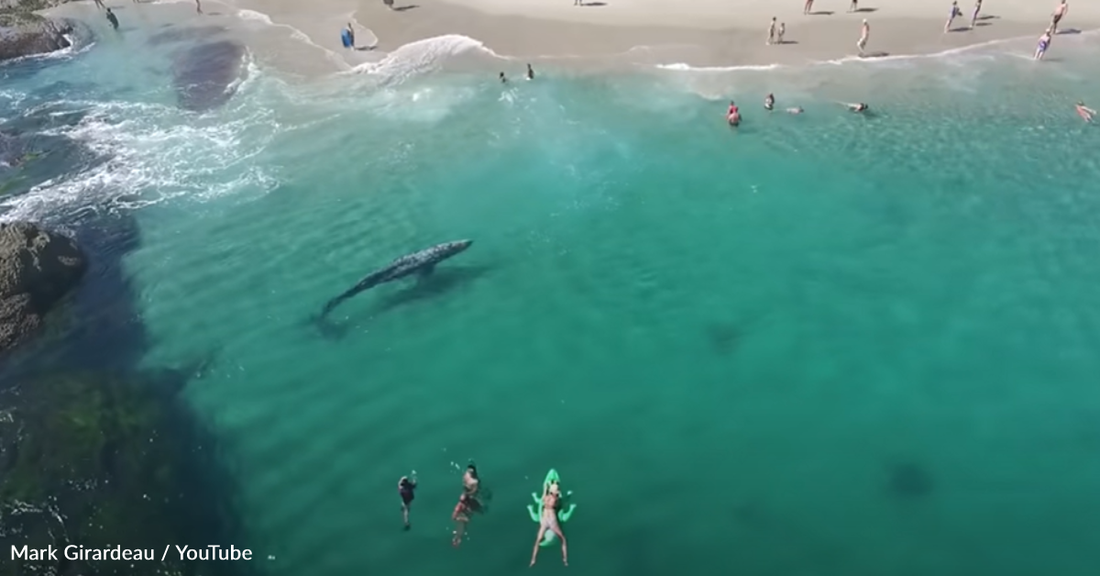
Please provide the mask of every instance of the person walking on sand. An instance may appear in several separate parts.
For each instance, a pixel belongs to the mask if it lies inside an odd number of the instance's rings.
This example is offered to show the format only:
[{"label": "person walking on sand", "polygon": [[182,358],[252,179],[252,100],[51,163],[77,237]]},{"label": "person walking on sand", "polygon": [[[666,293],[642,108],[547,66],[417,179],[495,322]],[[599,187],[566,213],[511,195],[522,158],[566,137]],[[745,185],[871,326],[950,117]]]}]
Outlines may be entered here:
[{"label": "person walking on sand", "polygon": [[849,13],[853,13],[858,11],[858,0],[852,0],[849,7],[848,11]]},{"label": "person walking on sand", "polygon": [[865,54],[865,48],[869,38],[870,25],[867,19],[863,19],[861,27],[861,34],[859,40],[856,42],[860,57]]},{"label": "person walking on sand", "polygon": [[356,46],[355,41],[355,34],[354,29],[351,23],[349,22],[346,27],[346,30],[348,38],[348,47],[354,50]]},{"label": "person walking on sand", "polygon": [[810,14],[814,0],[806,0],[805,4],[804,5],[804,9],[803,14],[806,15]]},{"label": "person walking on sand", "polygon": [[962,15],[961,9],[958,7],[957,0],[953,0],[950,10],[949,18],[947,20],[944,27],[944,34],[950,31],[953,20],[957,17]]},{"label": "person walking on sand", "polygon": [[196,9],[197,13],[201,14],[203,13],[201,7],[201,0],[195,0],[196,4]]},{"label": "person walking on sand", "polygon": [[1061,3],[1056,8],[1052,15],[1052,20],[1050,28],[1051,33],[1057,33],[1057,27],[1060,22],[1068,12],[1068,4],[1067,0],[1061,0]]},{"label": "person walking on sand", "polygon": [[1097,112],[1090,108],[1086,107],[1083,101],[1078,101],[1075,107],[1078,115],[1082,117],[1085,122],[1091,123],[1093,117]]},{"label": "person walking on sand", "polygon": [[105,9],[106,8],[102,0],[94,0],[96,6],[101,9]]},{"label": "person walking on sand", "polygon": [[403,476],[399,479],[398,488],[398,492],[402,501],[402,511],[405,530],[409,530],[411,527],[409,519],[409,512],[411,504],[415,497],[415,490],[417,486],[417,479],[416,472],[414,469],[411,474],[411,478],[407,476]]},{"label": "person walking on sand", "polygon": [[777,18],[773,16],[768,27],[766,45],[770,45],[774,42],[777,29]]},{"label": "person walking on sand", "polygon": [[1039,39],[1033,59],[1038,61],[1043,59],[1047,50],[1049,49],[1052,39],[1052,28],[1048,28]]},{"label": "person walking on sand", "polygon": [[781,45],[785,43],[784,39],[785,31],[785,23],[780,23],[777,32],[777,44]]},{"label": "person walking on sand", "polygon": [[114,30],[118,30],[119,24],[118,20],[116,16],[110,8],[106,8],[106,17],[112,26]]},{"label": "person walking on sand", "polygon": [[982,5],[982,0],[976,0],[970,24],[970,29],[974,29],[980,13]]}]

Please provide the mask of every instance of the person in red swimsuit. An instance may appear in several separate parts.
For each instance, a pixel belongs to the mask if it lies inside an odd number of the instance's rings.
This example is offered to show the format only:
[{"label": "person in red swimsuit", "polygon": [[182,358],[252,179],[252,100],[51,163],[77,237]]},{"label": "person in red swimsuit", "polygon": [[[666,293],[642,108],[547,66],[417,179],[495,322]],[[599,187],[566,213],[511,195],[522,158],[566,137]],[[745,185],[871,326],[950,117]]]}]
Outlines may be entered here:
[{"label": "person in red swimsuit", "polygon": [[740,120],[739,108],[736,106],[735,102],[731,100],[727,113],[727,121],[731,126],[735,126],[739,124]]},{"label": "person in red swimsuit", "polygon": [[455,520],[456,526],[452,541],[452,545],[457,548],[461,543],[462,538],[465,533],[467,525],[470,519],[470,514],[471,510],[470,505],[471,500],[464,492],[461,496],[452,514],[452,520]]}]

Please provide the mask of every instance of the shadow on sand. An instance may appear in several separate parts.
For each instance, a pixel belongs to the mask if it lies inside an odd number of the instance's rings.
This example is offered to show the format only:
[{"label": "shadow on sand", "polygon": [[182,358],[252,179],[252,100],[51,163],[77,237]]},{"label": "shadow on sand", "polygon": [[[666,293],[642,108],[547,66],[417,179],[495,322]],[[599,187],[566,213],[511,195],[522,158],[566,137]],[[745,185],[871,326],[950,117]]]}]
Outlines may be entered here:
[{"label": "shadow on sand", "polygon": [[595,2],[581,2],[579,6],[589,7],[593,7],[606,6],[607,2],[597,1]]},{"label": "shadow on sand", "polygon": [[415,9],[419,7],[419,5],[413,4],[399,6],[392,9],[397,12],[402,12]]},{"label": "shadow on sand", "polygon": [[855,13],[871,13],[875,12],[879,9],[875,7],[867,7],[863,8],[859,8],[853,11]]},{"label": "shadow on sand", "polygon": [[808,15],[817,16],[827,16],[832,15],[836,12],[832,11],[816,11],[812,12],[809,12]]}]

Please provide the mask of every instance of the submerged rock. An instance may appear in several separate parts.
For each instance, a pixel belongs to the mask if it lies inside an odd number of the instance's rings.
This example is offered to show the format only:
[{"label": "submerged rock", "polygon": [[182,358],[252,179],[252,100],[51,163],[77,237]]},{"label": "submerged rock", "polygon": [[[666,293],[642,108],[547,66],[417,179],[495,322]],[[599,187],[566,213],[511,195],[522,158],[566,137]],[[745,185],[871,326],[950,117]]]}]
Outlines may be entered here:
[{"label": "submerged rock", "polygon": [[72,24],[63,20],[52,20],[29,12],[13,11],[0,11],[0,61],[21,57],[52,52],[69,47],[72,43],[64,36],[73,32]]},{"label": "submerged rock", "polygon": [[174,84],[177,92],[180,107],[191,111],[204,111],[220,106],[227,102],[234,92],[233,86],[242,75],[245,50],[244,45],[228,40],[219,40],[201,44],[183,51],[176,57],[173,68]]},{"label": "submerged rock", "polygon": [[57,302],[77,286],[87,267],[85,256],[71,239],[42,229],[33,224],[22,222],[0,223],[0,354],[22,342],[43,324],[44,317]]},{"label": "submerged rock", "polygon": [[134,563],[92,559],[40,562],[17,559],[0,563],[0,575],[41,574],[94,576],[113,574],[213,574],[213,566],[183,562],[169,554],[162,562],[161,553],[167,544],[231,543],[220,517],[225,510],[212,490],[211,471],[217,467],[210,444],[183,405],[171,394],[160,393],[167,386],[151,375],[122,376],[108,373],[67,373],[29,379],[0,390],[0,547],[63,548],[69,544],[95,550],[117,546],[156,550],[154,559]]}]

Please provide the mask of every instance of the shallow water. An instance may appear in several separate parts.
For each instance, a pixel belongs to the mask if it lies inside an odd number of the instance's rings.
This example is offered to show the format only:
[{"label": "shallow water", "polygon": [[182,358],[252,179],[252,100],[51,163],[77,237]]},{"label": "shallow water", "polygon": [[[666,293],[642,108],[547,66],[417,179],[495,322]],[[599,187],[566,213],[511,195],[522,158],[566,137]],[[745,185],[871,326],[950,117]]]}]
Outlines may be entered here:
[{"label": "shallow water", "polygon": [[[414,50],[347,75],[301,84],[251,59],[248,77],[225,107],[201,115],[178,110],[169,75],[170,46],[151,46],[135,32],[120,46],[103,43],[75,57],[5,69],[2,97],[14,117],[32,113],[36,93],[64,78],[73,88],[40,96],[86,113],[77,123],[43,130],[84,144],[108,159],[6,200],[6,218],[35,217],[61,222],[85,211],[136,211],[143,242],[125,261],[152,342],[147,365],[173,364],[215,350],[218,362],[186,394],[225,439],[227,460],[245,487],[244,518],[271,574],[335,574],[355,570],[510,574],[524,570],[536,528],[523,509],[549,466],[576,492],[577,513],[567,525],[572,571],[589,574],[725,571],[775,575],[1092,574],[1100,561],[1100,387],[1100,302],[1096,298],[1100,233],[1099,132],[1073,116],[1071,101],[1100,87],[1087,68],[1099,45],[1085,34],[1056,61],[1036,67],[1018,42],[940,58],[826,65],[802,69],[709,72],[645,69],[597,78],[543,70],[537,82],[502,85],[445,65],[453,49]],[[459,237],[475,240],[472,249],[439,266],[432,278],[377,287],[337,307],[324,334],[310,321],[325,302],[396,256]],[[472,457],[495,494],[488,515],[476,517],[460,551],[447,546],[460,468]],[[411,468],[421,475],[411,533],[402,533],[394,482]],[[804,116],[766,115],[756,104],[766,90],[806,108]],[[732,132],[721,119],[727,98],[741,100],[747,123]],[[848,115],[833,99],[872,100],[873,116]],[[143,77],[106,73],[124,52]],[[538,571],[558,570],[556,549],[544,549]]]}]

